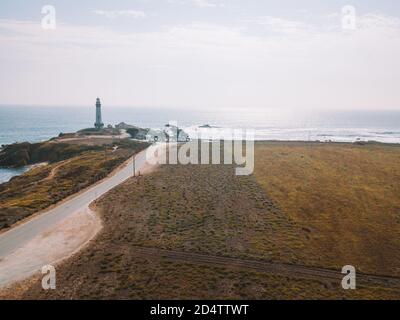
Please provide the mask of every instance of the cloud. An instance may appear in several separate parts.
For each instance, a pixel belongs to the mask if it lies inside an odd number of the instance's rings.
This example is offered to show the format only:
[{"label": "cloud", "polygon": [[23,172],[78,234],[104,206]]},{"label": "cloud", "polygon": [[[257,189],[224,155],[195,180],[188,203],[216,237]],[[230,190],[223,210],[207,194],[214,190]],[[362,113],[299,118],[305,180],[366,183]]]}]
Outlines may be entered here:
[{"label": "cloud", "polygon": [[147,17],[147,16],[143,11],[131,10],[119,10],[113,11],[99,10],[95,10],[92,12],[98,15],[103,16],[107,18],[114,19],[120,17],[125,17],[137,19],[142,19]]},{"label": "cloud", "polygon": [[109,27],[58,24],[56,30],[49,32],[42,30],[39,22],[0,20],[0,103],[77,104],[99,94],[113,105],[159,105],[215,108],[219,107],[292,108],[350,108],[354,109],[399,108],[400,102],[398,87],[400,80],[400,30],[397,18],[371,14],[358,17],[359,28],[351,33],[340,29],[340,19],[327,27],[276,17],[255,18],[235,27],[205,23],[193,23],[155,28],[150,31],[117,31]]},{"label": "cloud", "polygon": [[371,14],[366,14],[357,18],[356,17],[357,27],[360,29],[369,30],[400,31],[400,19],[396,17],[391,17],[380,14],[375,14],[369,13]]},{"label": "cloud", "polygon": [[190,4],[200,8],[220,8],[225,7],[225,4],[223,3],[218,3],[207,0],[167,0],[168,3],[184,5],[186,4]]},{"label": "cloud", "polygon": [[219,3],[219,4],[211,2],[207,0],[192,0],[192,2],[195,6],[203,8],[221,7],[225,6],[224,5],[224,4]]},{"label": "cloud", "polygon": [[244,22],[257,25],[263,27],[269,31],[278,33],[291,34],[297,34],[306,32],[310,32],[313,30],[313,26],[300,21],[291,20],[279,17],[267,16],[260,16],[262,17],[257,17],[250,19],[244,20]]}]

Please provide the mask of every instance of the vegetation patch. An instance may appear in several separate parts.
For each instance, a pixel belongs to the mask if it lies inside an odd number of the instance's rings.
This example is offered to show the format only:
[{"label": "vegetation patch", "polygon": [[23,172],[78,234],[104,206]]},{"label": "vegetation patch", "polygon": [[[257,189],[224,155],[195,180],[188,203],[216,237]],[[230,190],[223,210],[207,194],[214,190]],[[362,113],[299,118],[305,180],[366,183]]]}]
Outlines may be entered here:
[{"label": "vegetation patch", "polygon": [[[0,229],[9,227],[18,221],[40,210],[44,209],[106,177],[110,172],[127,159],[134,154],[145,148],[148,144],[126,140],[122,140],[118,143],[102,146],[88,147],[87,151],[79,145],[71,145],[65,144],[69,147],[64,148],[64,144],[49,143],[43,144],[43,148],[54,145],[63,148],[60,150],[81,150],[78,156],[75,156],[67,160],[54,162],[48,165],[35,168],[20,176],[15,177],[6,183],[0,184]],[[62,154],[61,158],[65,157],[71,153],[67,152]],[[51,159],[55,155],[48,155]]]},{"label": "vegetation patch", "polygon": [[[399,297],[398,291],[381,287],[363,287],[349,291],[342,290],[339,281],[295,279],[269,273],[242,269],[238,266],[224,267],[213,264],[212,256],[218,256],[286,264],[304,264],[341,269],[342,256],[334,243],[327,247],[332,232],[323,233],[329,228],[346,237],[350,233],[359,243],[358,234],[340,225],[333,216],[323,215],[324,220],[312,219],[312,212],[299,216],[293,212],[307,210],[307,205],[313,204],[312,208],[322,208],[323,190],[310,189],[302,197],[310,197],[311,191],[320,192],[303,202],[299,202],[300,197],[291,197],[315,180],[322,179],[317,186],[333,185],[337,188],[345,188],[347,182],[359,189],[353,180],[365,183],[360,172],[356,173],[356,163],[360,169],[368,162],[368,168],[377,168],[376,161],[397,178],[397,166],[388,165],[398,156],[397,149],[378,150],[374,152],[347,145],[271,144],[256,144],[256,170],[254,176],[239,177],[234,175],[234,165],[166,165],[149,175],[131,179],[112,190],[96,202],[97,210],[103,215],[104,227],[94,243],[59,267],[56,290],[43,292],[39,280],[24,293],[23,298],[58,299],[116,298],[121,299],[372,299],[395,299]],[[366,197],[371,197],[370,204],[380,204],[379,195],[358,193],[362,197],[358,199],[341,192],[342,200],[352,206],[358,227],[367,229],[370,224],[362,216],[371,213],[359,209],[352,201],[359,199],[357,205],[361,206]],[[164,249],[175,252],[200,253],[211,257],[208,263],[168,258],[162,254],[143,254],[149,250]],[[395,186],[397,182],[367,169],[370,174],[366,188],[374,188],[373,182]],[[380,246],[385,247],[387,241],[394,241],[398,224],[380,226],[389,236],[382,235]],[[370,261],[378,261],[379,251],[369,251],[361,271],[372,271]],[[329,176],[330,171],[320,161],[328,156],[330,167],[338,166],[335,175]],[[340,249],[346,248],[337,235],[336,240]],[[398,245],[392,252],[396,260]],[[337,260],[329,250],[336,250]],[[308,148],[321,148],[317,151],[307,151]],[[293,179],[299,179],[297,184],[289,183]],[[324,245],[316,245],[320,239]],[[332,206],[338,208],[336,201]],[[340,173],[339,166],[345,171]],[[373,235],[375,241],[380,240]]]},{"label": "vegetation patch", "polygon": [[86,128],[81,130],[80,130],[76,133],[79,135],[83,135],[87,136],[94,135],[120,135],[120,130],[116,128],[100,128],[102,129],[96,128]]},{"label": "vegetation patch", "polygon": [[45,142],[37,143],[32,143],[25,142],[8,145],[3,148],[0,153],[0,167],[18,167],[41,162],[48,162],[52,163],[70,158],[87,151],[101,150],[102,146],[93,146],[76,144],[62,143],[56,143],[49,141]]},{"label": "vegetation patch", "polygon": [[400,145],[375,144],[295,143],[266,142],[256,144],[255,163],[255,177],[268,195],[294,224],[303,230],[302,236],[298,238],[301,244],[300,263],[308,265],[339,269],[346,264],[354,265],[359,272],[400,276]]}]

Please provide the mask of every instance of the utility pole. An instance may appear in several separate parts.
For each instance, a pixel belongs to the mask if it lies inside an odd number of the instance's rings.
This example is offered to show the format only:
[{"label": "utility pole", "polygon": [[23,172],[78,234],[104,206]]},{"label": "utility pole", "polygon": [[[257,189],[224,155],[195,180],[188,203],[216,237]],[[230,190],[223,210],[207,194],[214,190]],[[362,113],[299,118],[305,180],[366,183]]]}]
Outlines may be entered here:
[{"label": "utility pole", "polygon": [[135,156],[133,156],[133,176],[135,177],[136,176],[135,167]]}]

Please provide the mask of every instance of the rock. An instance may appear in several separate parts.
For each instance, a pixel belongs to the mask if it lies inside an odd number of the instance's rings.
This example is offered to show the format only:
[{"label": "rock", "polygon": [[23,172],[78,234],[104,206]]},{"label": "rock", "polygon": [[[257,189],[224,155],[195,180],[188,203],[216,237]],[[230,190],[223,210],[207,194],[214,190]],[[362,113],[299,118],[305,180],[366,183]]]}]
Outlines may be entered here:
[{"label": "rock", "polygon": [[34,143],[23,142],[25,143],[17,143],[5,146],[3,150],[0,153],[0,167],[18,167],[43,162],[49,162],[51,163],[70,158],[85,151],[103,149],[99,146],[73,145],[65,143],[50,143],[46,142]]},{"label": "rock", "polygon": [[0,166],[5,167],[19,167],[27,165],[30,161],[31,144],[24,142],[26,143],[13,144],[5,146],[3,150],[0,153]]}]

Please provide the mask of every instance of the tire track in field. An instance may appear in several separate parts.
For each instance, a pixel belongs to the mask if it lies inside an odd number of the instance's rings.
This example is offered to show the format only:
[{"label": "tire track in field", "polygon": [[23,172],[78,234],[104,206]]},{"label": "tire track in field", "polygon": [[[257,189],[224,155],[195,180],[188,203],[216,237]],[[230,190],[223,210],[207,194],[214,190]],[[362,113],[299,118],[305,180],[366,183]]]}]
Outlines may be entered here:
[{"label": "tire track in field", "polygon": [[[341,281],[345,275],[337,270],[291,264],[287,264],[270,262],[219,256],[210,255],[195,253],[152,248],[140,247],[135,247],[131,248],[136,255],[149,258],[157,257],[175,261],[202,264],[232,268],[237,268],[268,273],[279,276],[291,278],[313,280],[335,283],[341,288]],[[356,277],[356,282],[358,287],[380,287],[393,289],[400,292],[400,277],[367,274],[357,272]]]}]

